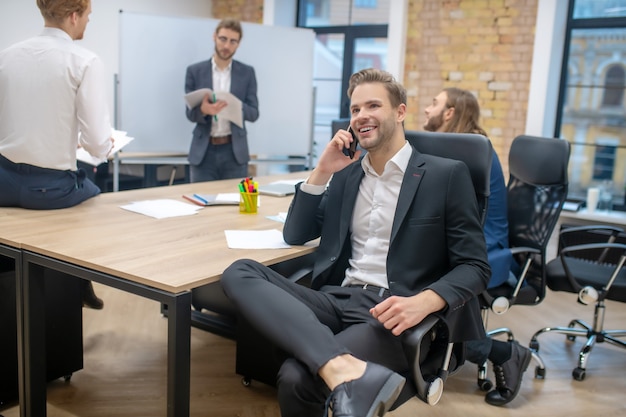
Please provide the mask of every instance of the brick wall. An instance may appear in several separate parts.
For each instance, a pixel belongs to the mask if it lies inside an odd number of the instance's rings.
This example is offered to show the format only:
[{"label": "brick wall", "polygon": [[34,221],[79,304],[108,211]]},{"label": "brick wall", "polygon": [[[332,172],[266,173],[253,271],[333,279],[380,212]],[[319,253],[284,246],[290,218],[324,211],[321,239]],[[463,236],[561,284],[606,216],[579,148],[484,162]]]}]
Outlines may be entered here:
[{"label": "brick wall", "polygon": [[263,17],[263,0],[212,0],[212,11],[213,17],[217,19],[230,18],[235,18],[245,22],[258,23],[262,23]]},{"label": "brick wall", "polygon": [[481,123],[487,132],[507,174],[508,170],[508,151],[513,137],[524,133],[527,109],[537,7],[537,0],[409,0],[404,84],[407,88],[409,115],[405,124],[408,129],[421,129],[424,121],[423,110],[444,87],[460,87],[471,91],[477,96],[482,112]]}]

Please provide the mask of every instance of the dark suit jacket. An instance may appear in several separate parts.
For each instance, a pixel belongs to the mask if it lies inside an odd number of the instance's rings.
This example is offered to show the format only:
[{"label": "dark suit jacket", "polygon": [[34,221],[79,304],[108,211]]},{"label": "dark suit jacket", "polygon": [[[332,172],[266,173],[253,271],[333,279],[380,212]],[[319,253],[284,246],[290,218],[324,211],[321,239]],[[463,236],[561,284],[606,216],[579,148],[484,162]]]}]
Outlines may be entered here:
[{"label": "dark suit jacket", "polygon": [[[232,63],[230,92],[242,101],[244,126],[240,128],[231,122],[232,145],[235,158],[240,164],[247,163],[250,159],[247,137],[247,133],[245,129],[245,121],[255,122],[259,116],[257,92],[257,83],[254,68],[233,59]],[[196,124],[194,130],[188,158],[191,165],[197,165],[201,163],[207,151],[213,118],[203,115],[200,110],[200,105],[192,109],[187,108],[186,113],[188,119]],[[213,88],[211,59],[188,66],[186,71],[185,92],[187,93],[202,88]]]},{"label": "dark suit jacket", "polygon": [[[387,274],[390,292],[395,295],[410,296],[429,288],[439,294],[448,304],[440,314],[450,327],[452,342],[485,338],[485,332],[476,295],[485,289],[490,271],[473,187],[467,166],[462,162],[421,154],[414,148],[401,188],[391,234],[387,265]],[[326,193],[320,196],[308,194],[297,188],[283,231],[285,241],[290,244],[301,244],[321,236],[313,273],[312,287],[318,289],[325,285],[341,285],[351,256],[350,223],[359,185],[364,173],[358,161],[334,175]]]}]

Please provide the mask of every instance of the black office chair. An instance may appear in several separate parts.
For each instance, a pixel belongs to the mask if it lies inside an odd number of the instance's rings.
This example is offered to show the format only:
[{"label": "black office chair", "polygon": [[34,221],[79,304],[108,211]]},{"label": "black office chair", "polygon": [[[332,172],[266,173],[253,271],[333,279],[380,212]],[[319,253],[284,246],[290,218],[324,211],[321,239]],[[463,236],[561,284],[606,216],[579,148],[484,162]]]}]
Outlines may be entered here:
[{"label": "black office chair", "polygon": [[[405,352],[412,366],[411,376],[415,385],[417,397],[428,404],[435,405],[441,397],[444,383],[448,375],[459,368],[464,363],[464,347],[462,343],[450,343],[449,333],[444,321],[439,319],[436,315],[431,315],[418,325],[404,333],[403,339]],[[492,150],[490,142],[483,135],[465,134],[450,134],[406,131],[406,139],[422,153],[464,161],[469,168],[477,198],[482,222],[484,221],[489,193],[489,179]],[[249,385],[252,379],[274,385],[276,375],[281,359],[281,353],[272,348],[270,342],[266,340],[244,320],[239,319],[238,324],[239,335],[237,339],[237,373],[243,375],[243,385]],[[284,276],[293,281],[301,283],[311,276],[312,264],[302,265]],[[409,398],[399,398],[394,405],[395,409]],[[346,127],[348,123],[341,123],[341,128]]]},{"label": "black office chair", "polygon": [[[497,287],[488,289],[479,297],[482,306],[483,322],[487,330],[489,311],[502,315],[513,305],[536,305],[544,299],[546,283],[546,249],[553,231],[558,221],[563,204],[567,195],[568,183],[567,169],[570,151],[570,147],[567,141],[557,139],[527,136],[518,136],[513,140],[509,155],[509,180],[507,184],[507,198],[509,233],[509,243],[512,253],[520,268],[512,285],[508,282]],[[477,383],[481,390],[488,391],[494,386],[487,376],[487,363],[479,365]],[[508,328],[500,328],[487,331],[489,338],[505,334],[510,342],[514,340],[513,332]],[[533,355],[534,360],[540,361],[539,356]]]},{"label": "black office chair", "polygon": [[[571,320],[567,327],[546,327],[536,332],[531,339],[529,347],[538,353],[539,347],[538,336],[545,333],[554,332],[566,335],[566,340],[573,342],[578,337],[585,337],[586,341],[579,354],[577,367],[573,369],[572,375],[575,380],[581,381],[585,379],[588,357],[596,343],[607,343],[626,349],[626,342],[617,338],[626,336],[626,330],[607,330],[603,328],[606,311],[605,299],[626,302],[626,244],[614,243],[619,236],[623,242],[625,236],[622,229],[603,225],[586,226],[563,228],[560,233],[559,246],[559,256],[547,264],[547,286],[554,291],[564,291],[578,294],[578,302],[585,305],[595,303],[593,325],[578,319]],[[545,375],[545,366],[541,361],[537,368],[540,373]],[[585,242],[594,242],[578,244],[581,240]]]},{"label": "black office chair", "polygon": [[[417,397],[431,405],[435,405],[440,399],[443,392],[443,386],[449,374],[459,369],[464,362],[464,347],[462,343],[451,343],[445,323],[433,314],[414,328],[406,332],[404,338],[404,348],[412,367],[412,375],[417,391]],[[476,134],[460,134],[405,131],[405,137],[419,151],[423,153],[463,161],[469,168],[479,208],[481,224],[483,224],[486,216],[489,191],[492,150],[491,144],[486,137]]]}]

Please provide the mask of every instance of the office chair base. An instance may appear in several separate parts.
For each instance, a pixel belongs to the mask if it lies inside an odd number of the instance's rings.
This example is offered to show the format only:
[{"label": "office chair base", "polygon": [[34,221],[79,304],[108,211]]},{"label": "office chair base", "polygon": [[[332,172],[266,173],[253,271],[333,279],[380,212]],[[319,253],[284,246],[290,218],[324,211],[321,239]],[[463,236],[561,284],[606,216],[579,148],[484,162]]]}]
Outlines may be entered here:
[{"label": "office chair base", "polygon": [[[626,343],[616,337],[626,337],[626,330],[594,330],[591,326],[580,320],[572,320],[568,327],[547,327],[540,330],[533,335],[529,344],[529,347],[541,362],[537,367],[535,372],[536,378],[543,379],[545,376],[545,366],[538,355],[540,347],[537,337],[542,333],[556,332],[565,335],[567,340],[573,342],[578,337],[586,337],[585,345],[580,349],[577,367],[573,369],[572,374],[573,379],[580,381],[584,380],[586,376],[586,366],[588,358],[594,346],[598,343],[602,343],[606,342],[622,348],[626,348]],[[583,328],[574,328],[575,324]]]}]

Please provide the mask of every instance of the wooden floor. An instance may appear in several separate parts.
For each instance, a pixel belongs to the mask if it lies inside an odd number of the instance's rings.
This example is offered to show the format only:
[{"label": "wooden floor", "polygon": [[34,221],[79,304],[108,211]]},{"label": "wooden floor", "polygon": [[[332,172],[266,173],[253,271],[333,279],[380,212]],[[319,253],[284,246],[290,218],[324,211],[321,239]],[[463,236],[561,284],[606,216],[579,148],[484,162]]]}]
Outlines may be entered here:
[{"label": "wooden floor", "polygon": [[[60,380],[50,383],[48,393],[48,417],[86,416],[95,417],[122,416],[126,417],[165,416],[166,320],[160,315],[159,305],[155,302],[96,284],[96,291],[105,301],[105,309],[101,311],[84,310],[84,370],[74,374],[69,383]],[[415,398],[388,415],[395,417],[423,416],[435,417],[548,416],[554,417],[626,415],[626,351],[604,344],[598,345],[590,356],[586,380],[579,382],[570,377],[582,342],[567,343],[564,336],[553,334],[540,337],[542,355],[547,367],[546,380],[533,379],[535,363],[531,362],[518,397],[506,407],[493,407],[486,404],[475,382],[475,366],[467,364],[447,381],[442,401],[433,408]],[[234,372],[235,345],[233,341],[193,328],[191,334],[191,415],[195,417],[256,417],[279,416],[274,389],[257,382],[247,389]],[[577,305],[574,295],[565,293],[549,293],[543,303],[534,307],[515,307],[503,316],[491,316],[491,326],[512,325],[519,341],[526,345],[534,332],[544,326],[566,325],[573,317],[591,320],[594,308]],[[626,305],[610,302],[606,319],[606,328],[626,328]],[[0,411],[4,417],[18,417],[18,404]]]}]

